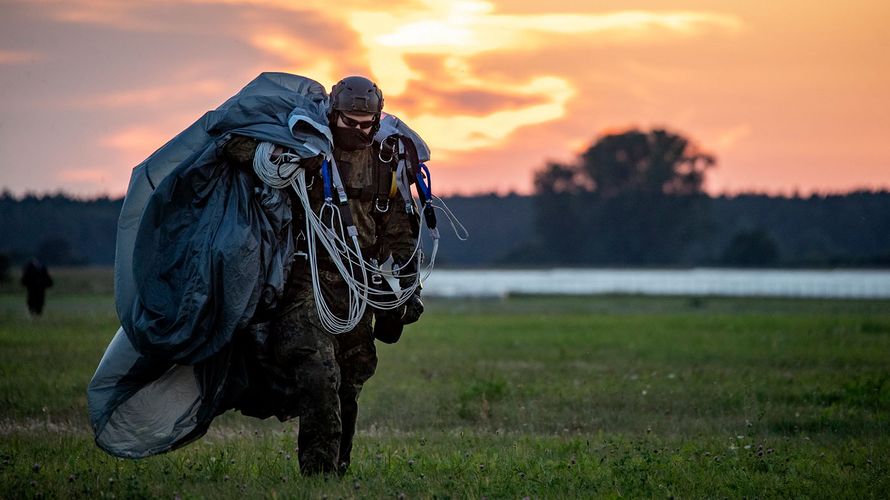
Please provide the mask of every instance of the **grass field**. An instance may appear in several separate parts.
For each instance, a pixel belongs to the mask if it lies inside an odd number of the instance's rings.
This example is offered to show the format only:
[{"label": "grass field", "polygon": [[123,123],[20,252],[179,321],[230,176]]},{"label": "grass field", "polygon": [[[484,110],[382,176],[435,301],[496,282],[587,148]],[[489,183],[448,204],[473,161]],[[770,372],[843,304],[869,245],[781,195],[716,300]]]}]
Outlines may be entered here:
[{"label": "grass field", "polygon": [[303,479],[296,471],[296,422],[259,421],[230,413],[218,419],[205,438],[181,450],[139,461],[111,458],[94,446],[86,414],[85,387],[117,325],[106,271],[59,272],[44,317],[32,320],[24,313],[24,298],[8,286],[0,296],[0,498],[278,497],[377,498],[752,497],[887,498],[890,480],[890,302],[753,299],[613,297],[515,297],[505,300],[429,300],[427,314],[394,346],[379,345],[380,367],[364,391],[353,467],[342,480]]}]

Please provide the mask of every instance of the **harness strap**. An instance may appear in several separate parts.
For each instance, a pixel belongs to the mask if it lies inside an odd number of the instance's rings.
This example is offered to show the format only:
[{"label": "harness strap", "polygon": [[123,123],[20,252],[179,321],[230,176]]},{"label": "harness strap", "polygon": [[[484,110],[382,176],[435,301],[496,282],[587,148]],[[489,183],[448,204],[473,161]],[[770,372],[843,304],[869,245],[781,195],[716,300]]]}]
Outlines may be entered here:
[{"label": "harness strap", "polygon": [[[372,157],[372,174],[373,180],[372,185],[359,188],[344,186],[345,193],[349,199],[373,203],[374,213],[377,214],[389,212],[390,201],[397,194],[394,170],[385,162],[377,161],[379,157],[379,149],[375,148],[375,153]],[[351,166],[345,162],[339,162],[341,173],[348,177]]]},{"label": "harness strap", "polygon": [[383,200],[388,200],[391,198],[390,191],[380,191],[376,189],[358,188],[345,187],[345,192],[349,199],[356,199],[365,202]]},{"label": "harness strap", "polygon": [[429,201],[432,195],[430,187],[424,184],[422,180],[422,175],[417,174],[421,168],[425,169],[429,179],[429,172],[425,165],[420,163],[415,145],[411,139],[400,135],[400,140],[404,145],[409,167],[407,171],[409,178],[416,186],[427,227],[431,230],[435,230],[437,225],[435,211]]},{"label": "harness strap", "polygon": [[334,159],[332,162],[332,181],[333,185],[337,192],[339,205],[345,205],[348,201],[341,175],[340,176],[337,162]]},{"label": "harness strap", "polygon": [[349,199],[355,199],[360,200],[363,202],[373,201],[376,196],[375,190],[360,188],[353,188],[347,187],[345,191]]}]

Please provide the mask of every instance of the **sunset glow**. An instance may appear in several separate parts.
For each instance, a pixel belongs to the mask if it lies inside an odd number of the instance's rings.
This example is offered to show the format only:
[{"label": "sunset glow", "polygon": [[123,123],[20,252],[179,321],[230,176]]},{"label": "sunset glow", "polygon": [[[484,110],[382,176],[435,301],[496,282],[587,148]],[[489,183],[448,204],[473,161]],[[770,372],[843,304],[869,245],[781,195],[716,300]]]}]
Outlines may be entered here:
[{"label": "sunset glow", "polygon": [[[843,191],[859,188],[890,188],[890,152],[885,134],[890,128],[890,37],[882,23],[890,17],[890,3],[863,0],[829,5],[787,0],[758,6],[751,2],[672,2],[670,10],[654,0],[636,2],[629,11],[622,2],[575,2],[401,0],[384,5],[364,0],[339,2],[270,0],[116,1],[104,0],[37,0],[0,3],[0,81],[3,87],[0,127],[0,185],[16,192],[63,190],[78,194],[124,194],[131,168],[209,109],[213,109],[262,71],[286,71],[311,77],[329,87],[344,75],[364,74],[376,79],[386,95],[386,109],[420,132],[432,148],[432,167],[440,193],[531,192],[533,172],[549,160],[568,161],[606,131],[663,126],[690,137],[719,160],[707,183],[712,193],[758,190],[774,193]],[[40,175],[34,175],[34,157],[40,158]]]}]

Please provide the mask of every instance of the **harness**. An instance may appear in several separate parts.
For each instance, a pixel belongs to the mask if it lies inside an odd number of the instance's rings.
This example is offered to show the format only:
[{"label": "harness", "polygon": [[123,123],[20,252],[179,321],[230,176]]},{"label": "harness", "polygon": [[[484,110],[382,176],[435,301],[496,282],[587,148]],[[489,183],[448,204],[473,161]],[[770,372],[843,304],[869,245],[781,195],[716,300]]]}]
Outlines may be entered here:
[{"label": "harness", "polygon": [[[410,215],[416,213],[416,209],[410,189],[411,184],[416,185],[416,190],[427,226],[431,231],[434,238],[438,238],[437,225],[435,211],[430,202],[432,198],[431,185],[431,176],[427,167],[419,161],[418,154],[415,144],[409,137],[399,134],[393,134],[384,139],[381,143],[377,157],[381,162],[389,165],[394,177],[393,182],[405,201],[406,212]],[[419,220],[415,217],[410,217],[413,237],[417,237],[419,233]]]},{"label": "harness", "polygon": [[[329,333],[336,334],[351,331],[363,316],[366,306],[381,310],[392,310],[402,305],[422,286],[422,282],[434,268],[440,235],[436,226],[435,208],[443,209],[460,239],[464,239],[455,226],[456,219],[446,207],[433,207],[429,170],[419,161],[417,148],[409,135],[392,134],[380,141],[372,152],[372,182],[364,188],[345,188],[336,158],[329,157],[322,162],[319,178],[307,178],[307,171],[299,165],[300,156],[288,153],[277,155],[274,164],[271,157],[272,144],[260,143],[254,158],[254,170],[267,185],[282,188],[290,184],[304,213],[306,255],[311,275],[313,294],[321,324]],[[408,262],[378,262],[380,235],[385,234],[391,208],[400,196],[416,243]],[[343,279],[347,289],[341,298],[348,310],[344,317],[331,310],[321,291],[319,267],[325,267],[328,260]],[[372,202],[370,214],[376,226],[378,239],[370,248],[361,248],[349,203],[350,199]],[[424,268],[420,269],[424,259],[420,234],[420,211],[430,232],[433,247]],[[317,213],[310,202],[309,188],[319,179],[322,184],[324,200]],[[410,283],[388,286],[384,279],[391,284],[396,280],[409,279]],[[410,189],[413,185],[417,195],[416,203]],[[331,258],[319,259],[319,250]],[[344,160],[342,167],[348,171],[349,167]],[[467,230],[460,226],[465,236]]]},{"label": "harness", "polygon": [[[395,175],[395,166],[384,162],[380,161],[379,147],[376,143],[372,155],[372,166],[374,179],[372,185],[360,188],[346,188],[347,198],[372,203],[374,214],[383,214],[389,212],[391,200],[399,193]],[[341,168],[345,176],[349,175],[346,167],[341,163]]]}]

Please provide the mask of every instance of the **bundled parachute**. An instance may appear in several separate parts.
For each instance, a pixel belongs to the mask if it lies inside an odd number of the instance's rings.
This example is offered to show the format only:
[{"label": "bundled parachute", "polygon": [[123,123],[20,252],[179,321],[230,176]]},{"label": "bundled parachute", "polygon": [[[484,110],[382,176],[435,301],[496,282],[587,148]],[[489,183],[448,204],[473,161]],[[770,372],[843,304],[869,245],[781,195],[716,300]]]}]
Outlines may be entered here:
[{"label": "bundled parachute", "polygon": [[117,312],[122,324],[106,351],[88,388],[90,417],[98,445],[113,455],[139,458],[171,449],[203,435],[214,416],[225,410],[225,391],[246,384],[232,368],[232,339],[235,332],[246,327],[259,310],[274,307],[284,288],[286,263],[291,260],[290,211],[280,191],[249,180],[220,158],[218,146],[235,133],[283,145],[307,157],[331,152],[332,141],[326,118],[327,97],[323,86],[310,79],[282,73],[263,73],[215,110],[209,112],[134,168],[119,220],[116,251],[115,288]]},{"label": "bundled parachute", "polygon": [[[283,73],[263,73],[215,110],[209,112],[134,168],[118,224],[115,273],[116,308],[122,325],[110,343],[88,387],[89,414],[98,446],[116,456],[137,458],[172,450],[204,435],[214,417],[237,404],[243,413],[263,417],[273,413],[261,405],[275,395],[261,392],[245,398],[250,370],[250,342],[261,341],[262,332],[252,330],[252,319],[278,307],[294,252],[291,213],[282,185],[272,184],[242,173],[221,156],[221,147],[234,133],[287,148],[292,168],[302,159],[320,155],[331,159],[333,143],[327,119],[328,98],[322,85],[310,79]],[[385,115],[375,139],[380,142],[395,136],[408,143],[420,163],[429,159],[429,150],[419,136],[393,116]]]}]

